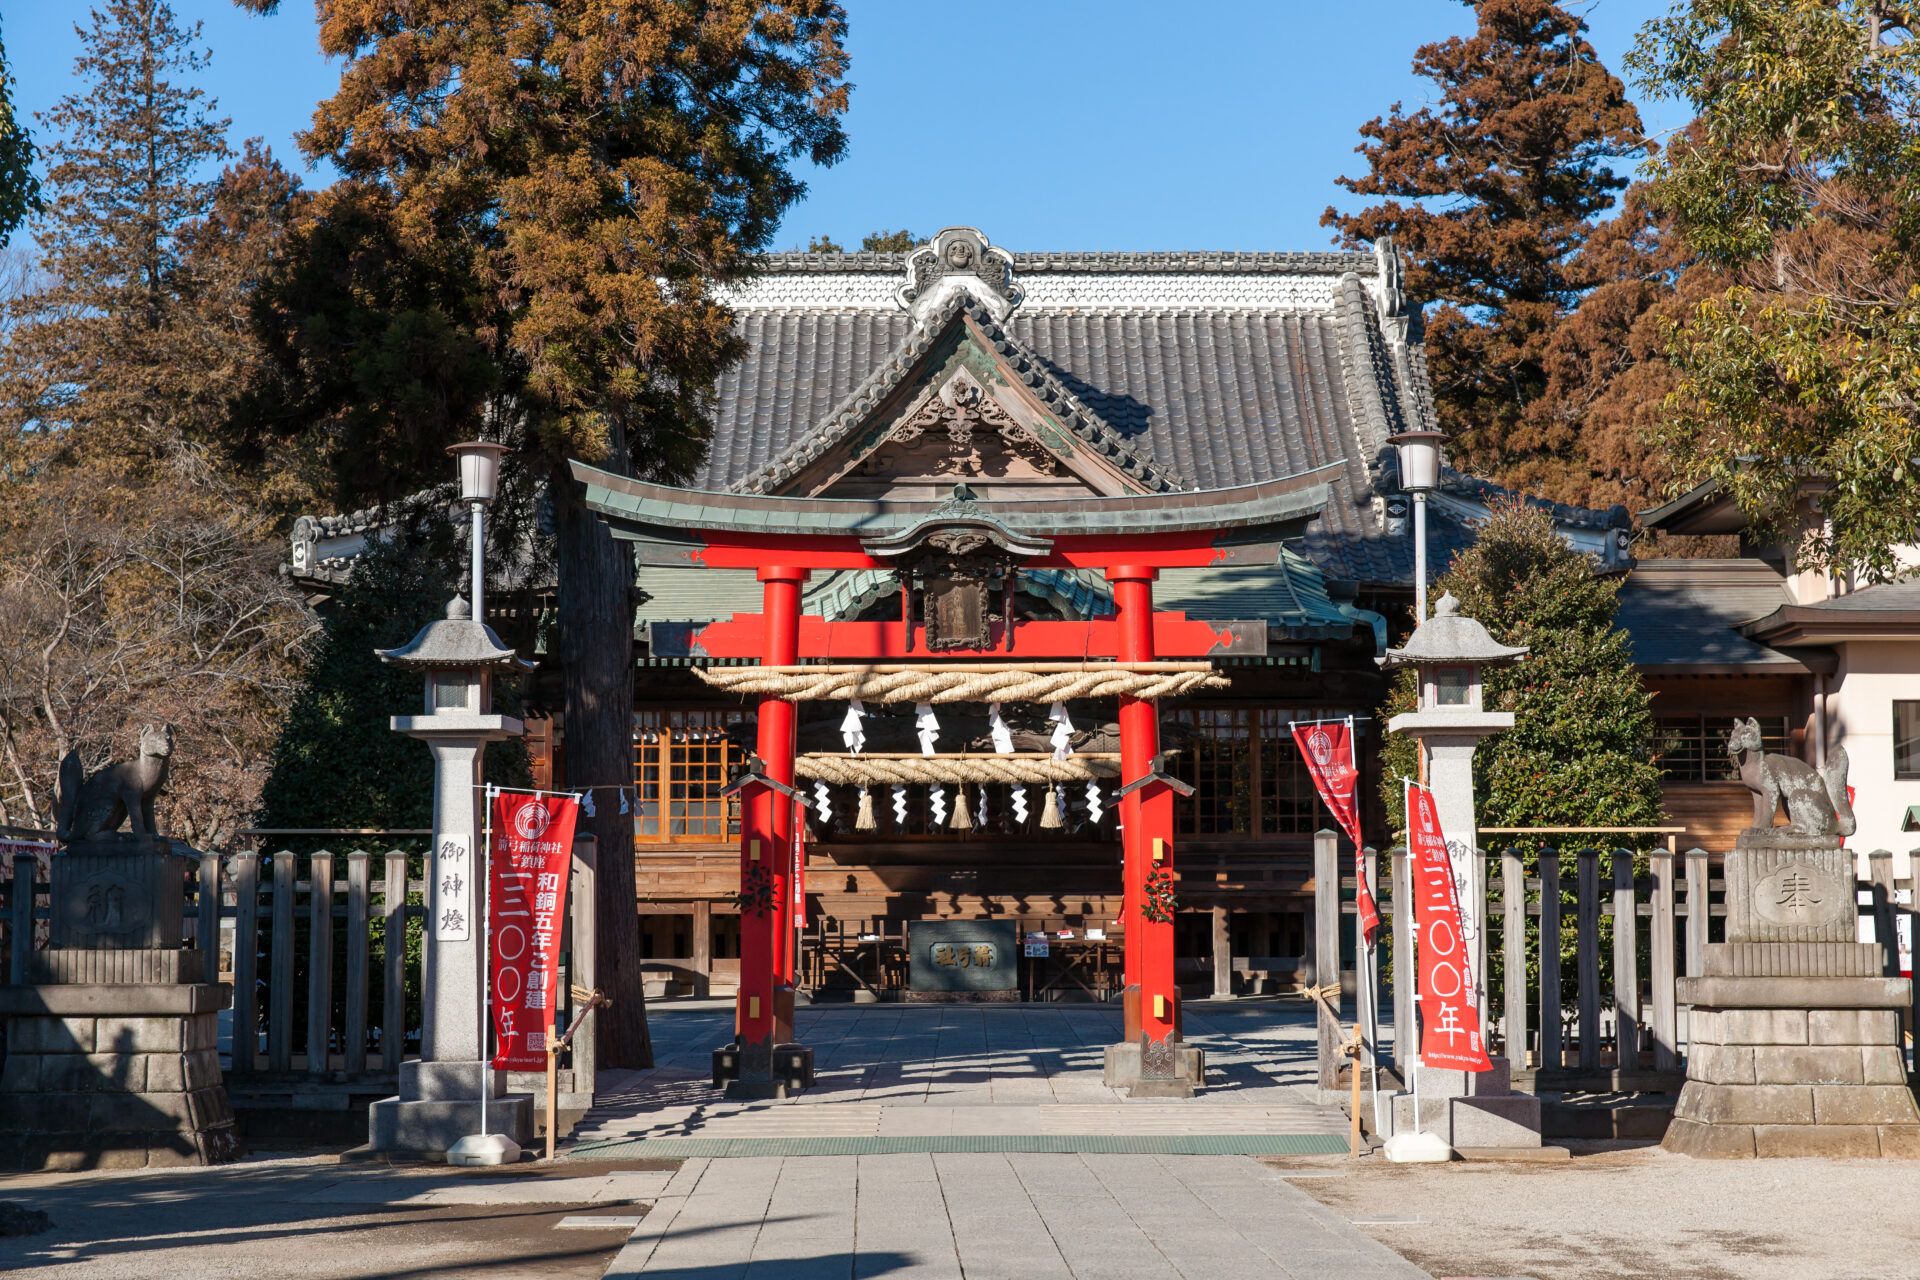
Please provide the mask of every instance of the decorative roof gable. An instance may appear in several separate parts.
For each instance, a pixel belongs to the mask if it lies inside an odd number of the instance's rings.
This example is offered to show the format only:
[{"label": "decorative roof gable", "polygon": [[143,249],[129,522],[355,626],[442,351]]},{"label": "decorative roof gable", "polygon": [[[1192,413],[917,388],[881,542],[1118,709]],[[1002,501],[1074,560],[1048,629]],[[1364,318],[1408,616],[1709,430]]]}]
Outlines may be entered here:
[{"label": "decorative roof gable", "polygon": [[903,288],[903,306],[929,302],[904,340],[828,417],[757,471],[730,486],[735,492],[819,496],[833,489],[854,497],[858,474],[950,484],[957,480],[991,485],[994,476],[1073,477],[1088,491],[1113,496],[1194,488],[1190,480],[1130,445],[1126,437],[1064,384],[1046,361],[1007,332],[993,306],[982,298],[980,277],[951,272]]}]

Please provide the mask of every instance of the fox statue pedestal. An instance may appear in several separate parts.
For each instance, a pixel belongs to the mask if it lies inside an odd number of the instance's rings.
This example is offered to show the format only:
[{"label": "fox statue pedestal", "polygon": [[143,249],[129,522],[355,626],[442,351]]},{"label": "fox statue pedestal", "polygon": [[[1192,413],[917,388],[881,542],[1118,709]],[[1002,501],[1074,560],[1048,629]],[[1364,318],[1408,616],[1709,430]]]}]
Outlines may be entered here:
[{"label": "fox statue pedestal", "polygon": [[220,1163],[238,1158],[240,1146],[218,1059],[218,1013],[231,1005],[231,987],[206,980],[202,953],[182,946],[184,885],[194,860],[175,853],[170,841],[108,832],[72,844],[51,858],[50,947],[29,953],[25,984],[0,987],[7,1051],[0,1073],[0,1169],[133,1168]]},{"label": "fox statue pedestal", "polygon": [[1772,827],[1746,830],[1726,859],[1727,942],[1707,946],[1704,976],[1680,979],[1677,998],[1691,1007],[1686,1081],[1663,1145],[1674,1152],[1707,1157],[1802,1156],[1920,1158],[1920,1112],[1907,1085],[1900,1014],[1912,1001],[1909,979],[1882,977],[1882,948],[1856,941],[1853,854],[1840,847],[1840,837]]}]

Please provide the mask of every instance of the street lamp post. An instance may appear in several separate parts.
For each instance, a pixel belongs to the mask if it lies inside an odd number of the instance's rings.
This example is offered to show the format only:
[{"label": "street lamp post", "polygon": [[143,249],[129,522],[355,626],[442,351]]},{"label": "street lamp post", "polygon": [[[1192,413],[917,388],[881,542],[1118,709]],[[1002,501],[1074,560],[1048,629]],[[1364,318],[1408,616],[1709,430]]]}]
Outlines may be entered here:
[{"label": "street lamp post", "polygon": [[484,538],[485,508],[496,498],[501,457],[507,450],[506,446],[493,442],[471,441],[449,446],[447,452],[458,459],[462,500],[471,505],[471,584],[472,618],[485,624],[484,594]]},{"label": "street lamp post", "polygon": [[1438,487],[1441,461],[1440,446],[1445,437],[1443,433],[1431,430],[1415,430],[1396,434],[1387,441],[1397,449],[1401,488],[1412,496],[1414,505],[1416,624],[1426,620],[1427,574],[1426,535],[1426,501],[1428,493]]}]

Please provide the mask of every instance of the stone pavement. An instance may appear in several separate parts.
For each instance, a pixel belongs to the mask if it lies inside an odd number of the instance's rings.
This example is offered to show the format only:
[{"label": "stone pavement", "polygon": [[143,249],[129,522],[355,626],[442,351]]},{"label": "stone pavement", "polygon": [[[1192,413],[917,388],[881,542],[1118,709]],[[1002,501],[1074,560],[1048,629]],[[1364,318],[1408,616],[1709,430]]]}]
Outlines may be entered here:
[{"label": "stone pavement", "polygon": [[868,1280],[1244,1280],[1426,1280],[1422,1271],[1292,1186],[1277,1172],[1244,1157],[923,1153],[836,1157],[687,1160],[605,1273],[610,1280]]},{"label": "stone pavement", "polygon": [[[1121,1036],[1118,1006],[834,1005],[803,1007],[797,1014],[799,1038],[815,1049],[817,1086],[795,1100],[777,1103],[726,1102],[709,1085],[710,1053],[730,1034],[731,1002],[656,1005],[649,1010],[658,1066],[650,1072],[602,1073],[599,1101],[574,1130],[567,1150],[597,1157],[642,1154],[723,1154],[686,1141],[845,1140],[804,1150],[853,1154],[898,1149],[916,1139],[951,1139],[919,1147],[997,1149],[990,1139],[1020,1137],[1031,1150],[1108,1150],[1312,1152],[1344,1149],[1345,1118],[1314,1102],[1313,1023],[1308,1009],[1297,1001],[1251,1000],[1191,1004],[1185,1014],[1187,1040],[1207,1050],[1208,1086],[1195,1100],[1136,1101],[1102,1083],[1102,1051]],[[797,1154],[795,1147],[731,1147],[723,1153]],[[1273,1139],[1262,1144],[1173,1141],[1221,1137]],[[1128,1140],[1130,1146],[1089,1141],[1101,1137]]]}]

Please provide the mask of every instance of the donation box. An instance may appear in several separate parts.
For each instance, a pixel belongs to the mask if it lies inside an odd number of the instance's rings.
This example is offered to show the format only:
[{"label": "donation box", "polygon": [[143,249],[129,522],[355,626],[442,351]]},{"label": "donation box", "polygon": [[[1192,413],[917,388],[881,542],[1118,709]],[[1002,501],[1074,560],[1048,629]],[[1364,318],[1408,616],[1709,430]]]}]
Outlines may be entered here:
[{"label": "donation box", "polygon": [[1009,991],[1017,988],[1018,926],[1013,921],[909,921],[909,989],[918,992],[959,991]]}]

